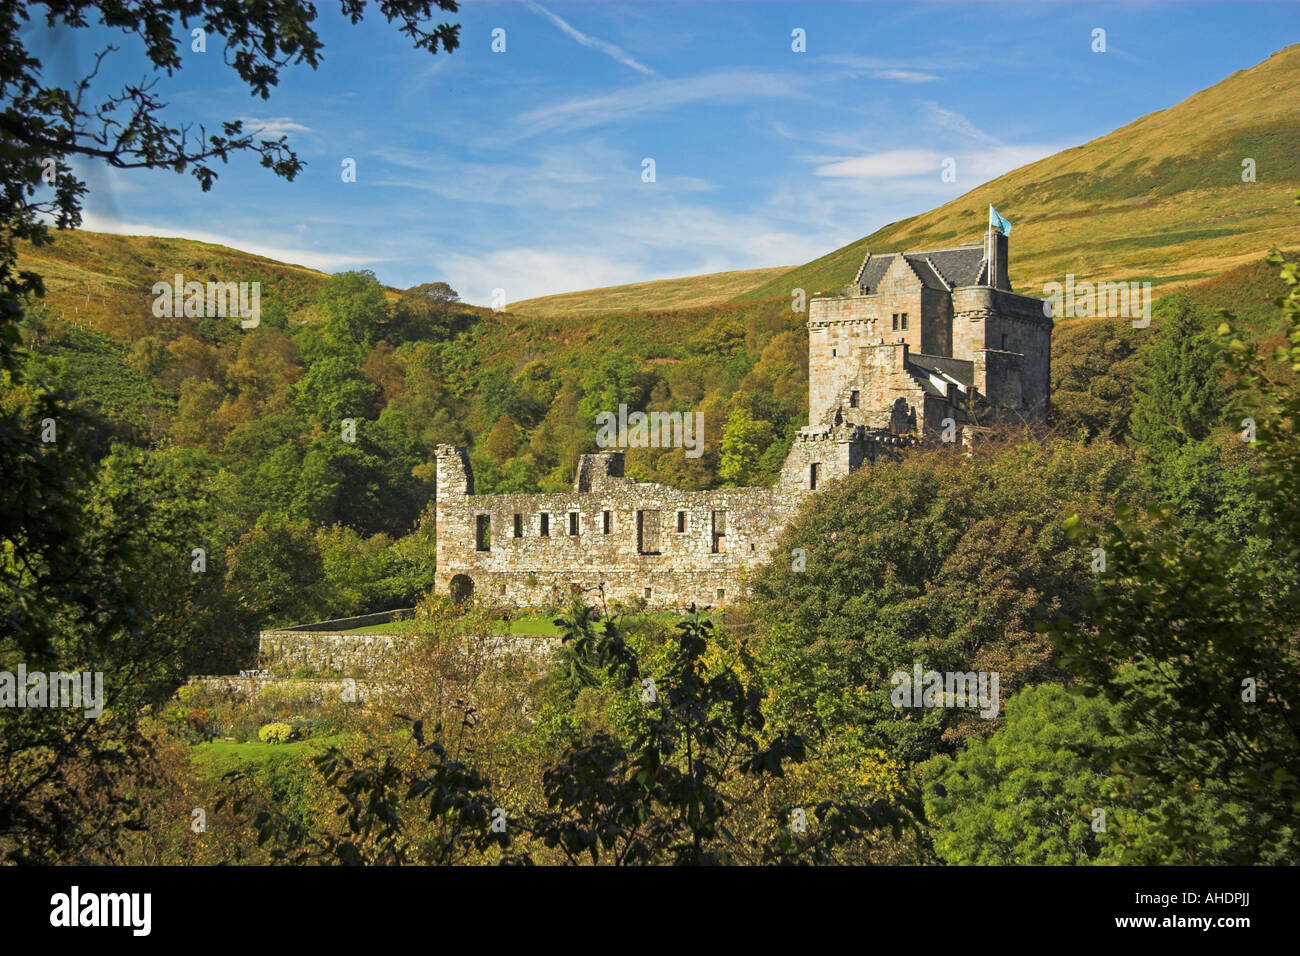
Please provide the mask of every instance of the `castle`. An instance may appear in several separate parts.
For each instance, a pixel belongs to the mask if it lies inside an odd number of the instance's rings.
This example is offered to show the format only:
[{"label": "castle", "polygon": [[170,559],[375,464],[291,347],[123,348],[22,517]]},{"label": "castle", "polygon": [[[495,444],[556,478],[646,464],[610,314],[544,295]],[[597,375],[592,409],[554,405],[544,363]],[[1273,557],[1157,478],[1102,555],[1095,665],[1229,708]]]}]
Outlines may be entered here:
[{"label": "castle", "polygon": [[652,607],[720,606],[745,592],[748,572],[769,560],[779,535],[802,502],[825,482],[899,453],[904,446],[968,438],[971,429],[1010,422],[1043,422],[1048,416],[1051,321],[1041,300],[1011,292],[1007,270],[1008,237],[992,227],[983,241],[948,249],[866,256],[853,283],[838,294],[809,301],[809,425],[801,430],[776,481],[771,486],[685,491],[624,477],[622,451],[581,455],[572,493],[475,495],[468,454],[460,446],[440,445],[436,451],[436,590],[461,600],[474,596],[490,605],[521,607],[545,606],[569,591],[602,588],[607,600],[644,600]]}]

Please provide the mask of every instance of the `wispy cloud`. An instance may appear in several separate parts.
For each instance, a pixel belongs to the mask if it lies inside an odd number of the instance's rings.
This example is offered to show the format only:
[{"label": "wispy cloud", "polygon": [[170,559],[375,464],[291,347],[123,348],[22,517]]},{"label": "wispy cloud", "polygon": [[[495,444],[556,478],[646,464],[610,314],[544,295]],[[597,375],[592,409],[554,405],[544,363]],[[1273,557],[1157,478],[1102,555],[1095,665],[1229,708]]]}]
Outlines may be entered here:
[{"label": "wispy cloud", "polygon": [[525,6],[548,19],[562,31],[582,45],[599,51],[621,63],[644,74],[652,76],[657,75],[655,71],[638,62],[616,45],[579,31],[564,20],[532,0],[527,0]]},{"label": "wispy cloud", "polygon": [[872,75],[878,78],[913,83],[921,83],[935,81],[941,79],[937,75],[918,71],[890,69],[875,71]]},{"label": "wispy cloud", "polygon": [[823,162],[814,169],[816,176],[855,180],[885,180],[917,177],[939,179],[945,160],[952,160],[957,183],[967,188],[987,182],[1015,169],[1051,155],[1074,144],[996,144],[973,149],[956,150],[948,154],[930,150],[914,149],[898,149]]},{"label": "wispy cloud", "polygon": [[605,95],[573,98],[528,111],[515,118],[524,138],[560,128],[576,130],[628,119],[641,114],[667,111],[685,105],[697,103],[732,103],[767,98],[792,99],[804,96],[805,81],[797,76],[744,69],[727,69],[680,79],[664,79],[640,84]]},{"label": "wispy cloud", "polygon": [[965,116],[952,110],[941,107],[937,103],[924,101],[920,104],[922,117],[932,126],[941,131],[977,143],[993,144],[998,143],[997,138],[980,129]]},{"label": "wispy cloud", "polygon": [[436,257],[438,267],[451,281],[467,302],[484,305],[490,304],[496,289],[503,290],[507,303],[560,292],[623,284],[643,280],[646,276],[646,266],[635,261],[612,258],[599,249],[576,247],[564,248],[515,246],[475,256],[452,252]]},{"label": "wispy cloud", "polygon": [[909,138],[926,142],[926,148],[906,146],[845,156],[804,156],[802,161],[814,164],[814,174],[820,177],[857,180],[938,179],[945,160],[954,163],[955,182],[968,189],[1077,144],[1072,142],[1007,143],[981,129],[960,113],[923,100],[913,109],[917,124],[908,131]]},{"label": "wispy cloud", "polygon": [[937,170],[944,157],[934,151],[911,149],[896,149],[824,163],[815,169],[816,176],[865,179],[885,179],[912,176]]},{"label": "wispy cloud", "polygon": [[276,137],[296,132],[309,132],[311,128],[288,117],[261,118],[249,117],[241,117],[240,120],[248,132],[255,134]]},{"label": "wispy cloud", "polygon": [[819,57],[819,61],[839,67],[843,75],[851,77],[862,76],[908,83],[922,83],[935,81],[941,79],[939,75],[920,68],[927,65],[917,62],[893,60],[849,54],[830,54]]}]

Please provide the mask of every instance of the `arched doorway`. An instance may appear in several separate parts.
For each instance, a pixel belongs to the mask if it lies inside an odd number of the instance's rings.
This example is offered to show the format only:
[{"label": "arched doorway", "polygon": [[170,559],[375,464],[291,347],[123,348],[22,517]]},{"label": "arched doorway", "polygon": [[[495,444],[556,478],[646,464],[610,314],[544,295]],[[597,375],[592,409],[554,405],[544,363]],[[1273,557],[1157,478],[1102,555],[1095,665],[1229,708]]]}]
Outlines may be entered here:
[{"label": "arched doorway", "polygon": [[468,601],[473,596],[474,585],[472,580],[468,575],[458,574],[453,577],[449,584],[449,593],[454,602],[458,604]]}]

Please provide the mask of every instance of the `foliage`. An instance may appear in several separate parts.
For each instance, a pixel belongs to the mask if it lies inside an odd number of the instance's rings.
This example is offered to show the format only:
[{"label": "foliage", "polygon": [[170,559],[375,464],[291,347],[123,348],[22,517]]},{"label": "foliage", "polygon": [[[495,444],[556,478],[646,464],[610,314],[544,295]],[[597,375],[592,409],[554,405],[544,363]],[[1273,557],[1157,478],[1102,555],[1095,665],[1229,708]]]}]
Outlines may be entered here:
[{"label": "foliage", "polygon": [[273,744],[282,744],[297,739],[297,734],[290,724],[282,722],[275,722],[265,725],[258,731],[258,739],[264,743]]},{"label": "foliage", "polygon": [[[1224,323],[1225,358],[1236,377],[1240,403],[1260,424],[1254,445],[1257,494],[1267,505],[1266,517],[1254,533],[1268,542],[1269,567],[1254,559],[1248,548],[1184,526],[1170,507],[1153,507],[1146,526],[1125,508],[1098,536],[1076,517],[1066,523],[1072,537],[1082,544],[1093,540],[1106,550],[1109,569],[1083,604],[1096,628],[1083,626],[1078,614],[1058,617],[1050,628],[1071,669],[1118,706],[1125,739],[1111,751],[1126,769],[1125,789],[1137,799],[1151,794],[1196,792],[1215,784],[1227,787],[1247,810],[1236,836],[1254,860],[1295,859],[1300,828],[1300,728],[1296,723],[1300,669],[1300,517],[1293,505],[1300,491],[1300,446],[1296,441],[1300,399],[1293,374],[1300,369],[1300,303],[1296,264],[1276,259],[1289,292],[1279,300],[1287,328],[1286,343],[1276,348],[1274,359],[1284,365],[1281,375],[1269,368],[1256,346],[1245,343]],[[1184,832],[1175,813],[1163,822],[1171,841]]]},{"label": "foliage", "polygon": [[226,584],[239,606],[256,619],[287,625],[314,619],[323,603],[323,565],[316,541],[306,524],[281,519],[268,522],[248,532],[232,545],[227,554]]},{"label": "foliage", "polygon": [[[560,849],[568,862],[618,865],[660,863],[699,865],[740,862],[757,851],[767,862],[826,861],[836,847],[859,840],[878,828],[902,829],[908,816],[889,799],[862,805],[828,799],[813,809],[817,823],[807,835],[778,830],[757,847],[743,845],[728,826],[740,802],[732,791],[741,777],[751,781],[784,775],[786,766],[806,759],[804,738],[792,733],[766,734],[759,690],[744,683],[734,665],[711,670],[706,663],[712,624],[691,611],[671,643],[664,671],[654,678],[643,677],[636,654],[619,638],[617,624],[608,623],[598,641],[576,620],[569,632],[571,656],[583,658],[588,674],[597,669],[608,672],[617,687],[640,694],[643,707],[628,745],[603,732],[571,745],[542,778],[548,809],[529,824],[531,832],[547,847]],[[775,815],[778,828],[789,823],[785,808]]]},{"label": "foliage", "polygon": [[[344,826],[316,831],[277,809],[264,810],[255,818],[259,845],[270,844],[273,860],[291,863],[332,863],[346,865],[454,864],[491,847],[509,848],[510,838],[505,829],[493,827],[495,805],[488,780],[459,761],[437,740],[425,741],[423,720],[404,718],[411,726],[411,743],[403,748],[370,748],[357,760],[333,746],[311,760],[323,783],[343,800],[334,812]],[[252,794],[236,790],[221,799],[239,812],[246,806]],[[409,809],[417,805],[429,826],[412,833]],[[248,772],[240,770],[227,774],[226,780],[236,788],[249,781]]]},{"label": "foliage", "polygon": [[[1104,698],[1052,684],[1027,689],[1008,701],[1006,725],[990,737],[974,741],[953,757],[938,756],[926,766],[926,810],[936,851],[946,863],[969,865],[1082,865],[1094,863],[1187,864],[1230,864],[1251,861],[1253,850],[1242,846],[1236,834],[1247,813],[1230,788],[1214,781],[1193,793],[1175,791],[1145,795],[1155,802],[1151,807],[1123,792],[1125,768],[1112,755],[1128,741],[1118,727],[1119,709]],[[1177,820],[1177,839],[1170,840],[1162,824]]]},{"label": "foliage", "polygon": [[[902,832],[920,810],[913,794],[889,785],[864,802],[826,798],[811,808],[807,827],[789,827],[788,808],[777,808],[766,821],[759,820],[763,781],[781,779],[787,766],[804,760],[807,746],[799,735],[766,732],[759,691],[745,683],[736,662],[711,662],[710,622],[692,614],[678,625],[678,636],[663,644],[662,668],[649,683],[616,618],[598,621],[577,601],[563,619],[570,655],[583,660],[573,671],[591,683],[577,695],[601,687],[627,701],[627,743],[604,731],[573,741],[541,772],[541,792],[535,795],[498,779],[517,767],[500,762],[492,779],[468,758],[479,755],[484,716],[491,723],[510,710],[497,704],[484,714],[470,700],[489,688],[493,665],[477,654],[443,654],[449,640],[438,640],[417,652],[451,677],[452,694],[420,699],[411,692],[430,683],[421,677],[397,693],[437,715],[436,740],[425,740],[425,719],[402,717],[412,727],[409,741],[372,744],[356,757],[335,746],[312,759],[320,781],[338,797],[337,825],[317,829],[269,808],[253,821],[273,860],[368,864],[555,861],[573,863],[634,864],[834,861],[841,849],[882,831]],[[238,811],[254,798],[246,771],[227,775],[231,788],[220,802]],[[512,792],[520,802],[507,812],[505,792]]]},{"label": "foliage", "polygon": [[744,486],[755,483],[759,473],[762,454],[772,442],[774,437],[771,422],[755,421],[748,409],[742,406],[734,409],[728,419],[723,431],[720,462],[718,471],[720,479],[731,484]]},{"label": "foliage", "polygon": [[[113,852],[125,828],[138,824],[138,796],[121,786],[123,779],[147,775],[147,749],[137,727],[142,709],[165,699],[185,669],[189,641],[202,648],[210,640],[203,627],[221,612],[219,600],[189,620],[190,600],[201,599],[202,585],[185,579],[191,539],[182,519],[191,508],[168,483],[144,480],[147,498],[131,486],[145,476],[122,458],[111,459],[98,475],[77,428],[85,420],[51,394],[35,394],[25,408],[0,408],[0,479],[8,491],[0,508],[0,588],[6,625],[0,647],[0,670],[15,674],[20,663],[30,672],[65,673],[99,675],[103,711],[97,715],[90,700],[81,707],[32,707],[8,712],[0,727],[0,854],[12,861],[49,863]],[[46,418],[57,426],[56,441],[41,441]]]},{"label": "foliage", "polygon": [[[1127,494],[1132,460],[1123,450],[1107,444],[1084,446],[1058,440],[979,449],[971,457],[935,451],[877,465],[831,484],[785,529],[771,562],[755,577],[753,604],[759,631],[756,648],[773,718],[808,732],[850,727],[860,730],[866,746],[882,748],[893,758],[910,764],[994,730],[1002,718],[983,719],[976,710],[942,707],[900,711],[891,701],[891,673],[921,670],[999,673],[1000,693],[1063,676],[1046,639],[1034,631],[1035,620],[1055,609],[1077,611],[1089,585],[1089,558],[1062,531],[1058,520],[1076,510],[1105,517]],[[788,557],[797,547],[805,550],[806,569]]]}]

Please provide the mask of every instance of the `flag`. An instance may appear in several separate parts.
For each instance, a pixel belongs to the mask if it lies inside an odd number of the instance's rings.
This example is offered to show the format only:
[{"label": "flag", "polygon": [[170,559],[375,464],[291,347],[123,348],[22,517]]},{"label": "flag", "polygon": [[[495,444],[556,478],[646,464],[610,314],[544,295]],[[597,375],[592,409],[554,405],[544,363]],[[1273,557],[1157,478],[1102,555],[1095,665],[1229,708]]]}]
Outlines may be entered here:
[{"label": "flag", "polygon": [[990,203],[989,208],[989,228],[997,228],[1004,236],[1009,236],[1011,229],[1011,223],[1000,215]]}]

